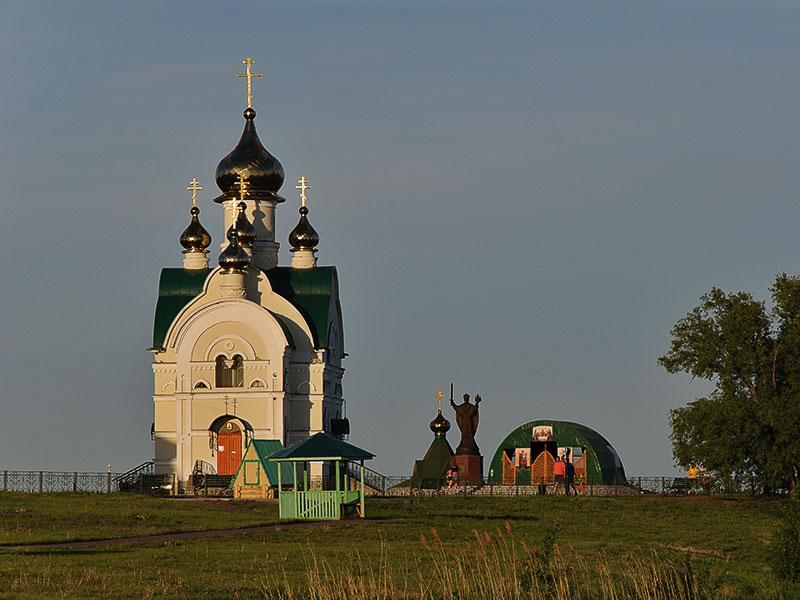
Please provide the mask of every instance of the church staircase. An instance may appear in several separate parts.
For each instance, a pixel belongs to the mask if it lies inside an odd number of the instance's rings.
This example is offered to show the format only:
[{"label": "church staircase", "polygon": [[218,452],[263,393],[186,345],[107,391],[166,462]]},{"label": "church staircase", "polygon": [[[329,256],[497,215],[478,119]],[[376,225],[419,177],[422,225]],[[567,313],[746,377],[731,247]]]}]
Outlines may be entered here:
[{"label": "church staircase", "polygon": [[[364,467],[364,480],[365,490],[371,491],[376,494],[384,494],[389,487],[391,487],[389,477],[367,467]],[[361,477],[360,473],[361,469],[360,465],[353,463],[347,463],[346,474],[360,486]]]}]

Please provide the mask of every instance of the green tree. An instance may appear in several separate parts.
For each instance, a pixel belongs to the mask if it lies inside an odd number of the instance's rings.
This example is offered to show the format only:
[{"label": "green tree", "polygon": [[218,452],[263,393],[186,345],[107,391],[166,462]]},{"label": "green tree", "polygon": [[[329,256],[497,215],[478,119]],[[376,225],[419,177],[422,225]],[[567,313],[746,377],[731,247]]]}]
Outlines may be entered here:
[{"label": "green tree", "polygon": [[712,381],[715,386],[713,392],[669,413],[674,458],[679,465],[701,464],[723,476],[752,477],[763,487],[767,488],[789,483],[792,488],[797,484],[800,467],[800,278],[780,274],[771,288],[773,304],[772,311],[746,292],[727,294],[716,287],[701,297],[701,303],[673,326],[670,350],[658,361],[670,373],[685,372],[695,377]]}]

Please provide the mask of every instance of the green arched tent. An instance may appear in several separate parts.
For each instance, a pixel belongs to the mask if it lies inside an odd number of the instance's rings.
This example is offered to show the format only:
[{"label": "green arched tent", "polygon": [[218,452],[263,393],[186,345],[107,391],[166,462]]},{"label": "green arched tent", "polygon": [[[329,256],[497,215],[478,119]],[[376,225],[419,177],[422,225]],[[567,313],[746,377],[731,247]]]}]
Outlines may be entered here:
[{"label": "green arched tent", "polygon": [[[590,428],[577,423],[551,420],[536,420],[524,424],[510,432],[496,450],[490,465],[490,480],[495,484],[503,484],[503,455],[515,462],[516,470],[515,484],[530,484],[530,470],[526,470],[545,446],[553,454],[560,449],[569,449],[577,461],[579,454],[586,453],[585,464],[587,482],[610,485],[626,482],[623,465],[615,449],[602,435]],[[505,483],[510,483],[507,477]]]}]

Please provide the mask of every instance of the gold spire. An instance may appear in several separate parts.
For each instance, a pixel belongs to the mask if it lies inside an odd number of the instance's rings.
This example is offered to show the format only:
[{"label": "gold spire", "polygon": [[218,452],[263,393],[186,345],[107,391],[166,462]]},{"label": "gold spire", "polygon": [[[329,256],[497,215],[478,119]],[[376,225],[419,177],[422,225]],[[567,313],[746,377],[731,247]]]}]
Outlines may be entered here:
[{"label": "gold spire", "polygon": [[197,205],[197,196],[196,192],[203,189],[199,184],[195,177],[189,183],[189,187],[186,188],[187,190],[192,191],[193,206],[196,207]]},{"label": "gold spire", "polygon": [[311,187],[306,179],[303,175],[299,181],[298,179],[298,184],[300,184],[296,186],[296,189],[300,190],[300,195],[301,199],[302,207],[305,207],[306,205],[307,198],[305,193],[307,189],[311,189]]},{"label": "gold spire", "polygon": [[444,395],[441,389],[440,388],[435,396],[438,400],[438,412],[441,413],[442,399],[443,397],[444,399]]},{"label": "gold spire", "polygon": [[247,77],[247,94],[248,108],[252,108],[252,100],[251,81],[252,77],[260,77],[263,75],[259,73],[251,73],[251,65],[256,63],[249,57],[242,62],[246,65],[246,73],[242,74],[236,74],[235,77]]}]

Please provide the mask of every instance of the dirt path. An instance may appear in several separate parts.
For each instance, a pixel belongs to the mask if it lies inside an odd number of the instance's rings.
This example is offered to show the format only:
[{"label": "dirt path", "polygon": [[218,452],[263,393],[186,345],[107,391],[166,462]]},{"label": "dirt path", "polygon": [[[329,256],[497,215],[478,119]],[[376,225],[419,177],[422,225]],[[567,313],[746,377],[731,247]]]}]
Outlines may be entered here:
[{"label": "dirt path", "polygon": [[386,520],[368,521],[361,519],[347,519],[349,520],[303,522],[225,529],[195,531],[116,538],[82,541],[51,543],[36,543],[12,546],[1,546],[0,551],[7,550],[79,549],[109,546],[125,544],[143,544],[160,543],[209,537],[247,535],[271,532],[287,531],[357,525],[367,522],[387,522]]}]

